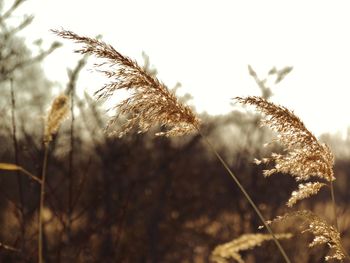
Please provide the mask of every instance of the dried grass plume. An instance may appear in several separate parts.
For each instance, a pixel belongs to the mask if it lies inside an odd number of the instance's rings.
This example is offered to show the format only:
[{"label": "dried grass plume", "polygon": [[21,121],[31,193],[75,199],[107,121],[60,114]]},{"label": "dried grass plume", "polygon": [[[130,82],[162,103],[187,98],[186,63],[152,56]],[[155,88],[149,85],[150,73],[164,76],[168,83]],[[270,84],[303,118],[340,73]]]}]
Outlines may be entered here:
[{"label": "dried grass plume", "polygon": [[312,212],[307,210],[303,210],[290,213],[280,216],[273,220],[266,223],[270,224],[287,220],[293,218],[300,219],[303,223],[299,225],[303,233],[308,232],[314,235],[314,239],[312,241],[309,245],[309,247],[313,247],[319,245],[327,245],[330,250],[328,254],[325,258],[326,261],[333,259],[342,261],[346,257],[346,253],[341,243],[341,238],[339,233],[334,226],[330,225],[323,219],[318,216]]},{"label": "dried grass plume", "polygon": [[309,182],[305,184],[300,183],[298,186],[298,190],[293,191],[290,198],[287,203],[287,206],[292,207],[295,203],[296,205],[297,201],[305,199],[309,197],[318,193],[320,189],[324,186],[326,186],[326,184],[318,182]]},{"label": "dried grass plume", "polygon": [[[257,110],[266,115],[261,122],[263,126],[267,126],[277,133],[277,140],[284,146],[286,153],[282,154],[273,153],[270,158],[264,158],[261,160],[254,160],[258,164],[273,164],[273,168],[264,170],[264,176],[269,176],[276,173],[280,173],[289,174],[294,177],[297,181],[304,181],[309,180],[312,176],[330,182],[335,180],[333,169],[334,161],[334,157],[328,146],[319,142],[315,136],[308,130],[300,119],[291,111],[283,106],[279,106],[264,99],[259,97],[253,97],[241,98],[239,97],[235,99],[243,104],[255,106]],[[308,197],[317,193],[325,185],[319,182],[315,183],[300,184],[298,190],[293,192],[291,199],[287,203],[290,207],[298,201]]]},{"label": "dried grass plume", "polygon": [[[219,263],[228,263],[230,258],[240,263],[244,263],[244,261],[239,253],[241,251],[252,249],[255,247],[260,246],[263,242],[268,241],[273,239],[270,234],[244,234],[238,238],[231,241],[227,243],[217,246],[213,251],[211,257],[212,261]],[[286,233],[284,234],[277,234],[274,236],[278,239],[290,239],[292,236],[292,234]]]},{"label": "dried grass plume", "polygon": [[52,135],[54,135],[58,130],[62,122],[65,118],[67,115],[69,111],[69,100],[67,96],[65,95],[59,95],[53,100],[49,113],[48,113],[45,125],[44,138],[44,142],[45,144],[49,143],[52,139]]},{"label": "dried grass plume", "polygon": [[127,118],[126,122],[118,130],[110,133],[120,136],[124,135],[133,129],[137,129],[140,132],[145,132],[154,126],[161,125],[165,130],[155,135],[174,136],[195,132],[199,126],[199,120],[191,109],[187,106],[180,103],[174,94],[162,83],[154,76],[149,74],[133,60],[121,54],[111,46],[97,39],[78,35],[70,31],[62,30],[53,30],[54,33],[63,38],[68,39],[83,45],[77,52],[83,54],[92,54],[103,61],[99,64],[95,65],[97,70],[106,76],[110,81],[97,91],[96,95],[98,99],[108,99],[119,90],[124,90],[128,92],[129,97],[111,108],[116,111],[115,117],[111,118],[108,127],[109,132],[119,120],[121,115]]}]

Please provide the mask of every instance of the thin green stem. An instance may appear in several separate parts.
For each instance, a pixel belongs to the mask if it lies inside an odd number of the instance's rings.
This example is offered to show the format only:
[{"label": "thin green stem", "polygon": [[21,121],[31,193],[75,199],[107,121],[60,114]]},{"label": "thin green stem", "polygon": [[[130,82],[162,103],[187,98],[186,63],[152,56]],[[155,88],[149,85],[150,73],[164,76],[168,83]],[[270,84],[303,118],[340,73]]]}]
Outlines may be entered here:
[{"label": "thin green stem", "polygon": [[285,261],[285,262],[289,263],[291,262],[283,248],[273,232],[269,225],[267,224],[265,219],[256,205],[237,178],[233,173],[227,164],[216,150],[209,140],[203,135],[199,129],[198,127],[197,129],[198,132],[205,141],[206,143],[216,156],[229,174],[235,182],[245,197],[253,208],[263,224],[266,228],[272,237],[276,245],[280,251]]},{"label": "thin green stem", "polygon": [[39,263],[43,263],[43,214],[45,195],[45,191],[46,175],[47,165],[48,155],[49,145],[45,143],[45,148],[43,164],[42,172],[41,185],[40,197],[39,214],[39,218],[38,229],[39,227],[38,234],[38,261]]}]

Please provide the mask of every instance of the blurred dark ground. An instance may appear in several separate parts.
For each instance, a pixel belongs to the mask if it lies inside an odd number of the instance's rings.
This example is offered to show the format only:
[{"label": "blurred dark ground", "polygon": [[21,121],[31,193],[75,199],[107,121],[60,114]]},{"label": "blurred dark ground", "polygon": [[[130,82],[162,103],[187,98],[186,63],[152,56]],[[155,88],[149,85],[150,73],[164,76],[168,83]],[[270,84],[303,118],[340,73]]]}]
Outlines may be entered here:
[{"label": "blurred dark ground", "polygon": [[[45,242],[44,253],[47,262],[210,262],[210,254],[215,246],[231,240],[245,233],[264,232],[258,229],[261,223],[232,180],[198,135],[172,139],[156,137],[151,133],[143,134],[132,133],[122,138],[107,137],[103,131],[106,121],[106,116],[100,104],[86,94],[84,99],[76,95],[79,73],[84,66],[86,58],[82,58],[73,69],[68,71],[69,80],[64,91],[71,99],[74,109],[70,117],[62,126],[50,147],[45,215]],[[54,43],[47,49],[42,49],[38,40],[38,54],[34,56],[17,33],[30,24],[32,17],[25,17],[16,25],[9,26],[6,21],[23,1],[14,1],[13,10],[0,7],[0,90],[0,162],[16,163],[37,176],[41,174],[44,150],[42,136],[46,111],[54,96],[50,93],[54,85],[45,78],[40,62],[58,47],[59,43]],[[297,184],[287,175],[277,175],[265,180],[262,175],[262,168],[253,164],[253,159],[266,156],[277,147],[264,148],[263,144],[272,139],[270,132],[259,127],[259,116],[232,110],[228,115],[214,117],[204,114],[200,116],[203,122],[202,130],[225,159],[263,213],[266,218],[270,219],[287,211],[285,204]],[[0,262],[37,262],[37,228],[39,196],[39,186],[21,173],[0,170]],[[350,195],[348,188],[350,138],[345,139],[325,134],[322,139],[330,144],[336,155],[335,173],[337,178],[335,188],[341,232],[345,247],[350,249],[349,233],[350,215],[347,205]],[[294,262],[321,262],[328,248],[306,249],[311,236],[296,234],[292,240],[281,242]],[[247,262],[282,262],[282,258],[274,244],[270,242],[256,249],[242,253]],[[317,196],[302,202],[295,208],[308,208],[331,220],[330,195],[323,189]],[[249,69],[264,97],[269,98],[273,92]],[[295,225],[276,226],[275,231],[296,231]],[[155,70],[149,68],[149,61],[145,55],[145,68],[152,74],[156,74]],[[3,244],[18,248],[19,252],[6,249]]]}]

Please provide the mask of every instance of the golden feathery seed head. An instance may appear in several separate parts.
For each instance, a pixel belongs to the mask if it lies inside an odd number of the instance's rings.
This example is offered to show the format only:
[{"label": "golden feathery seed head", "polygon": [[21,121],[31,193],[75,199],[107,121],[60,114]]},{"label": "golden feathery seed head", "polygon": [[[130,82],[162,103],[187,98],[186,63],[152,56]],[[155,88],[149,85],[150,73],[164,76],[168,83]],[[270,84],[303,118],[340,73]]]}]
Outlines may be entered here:
[{"label": "golden feathery seed head", "polygon": [[344,249],[341,243],[340,233],[336,229],[335,227],[329,224],[323,219],[318,216],[312,212],[307,210],[295,211],[297,212],[288,213],[273,220],[266,223],[271,224],[278,222],[284,221],[293,218],[301,219],[303,223],[300,226],[302,233],[309,232],[314,235],[314,239],[309,245],[309,247],[313,247],[317,245],[327,245],[330,250],[328,254],[325,258],[326,261],[333,259],[336,259],[342,261],[345,257]]},{"label": "golden feathery seed head", "polygon": [[330,181],[335,180],[333,172],[334,157],[327,145],[319,143],[316,137],[308,130],[300,119],[290,110],[282,106],[277,105],[259,97],[251,97],[243,98],[237,97],[236,100],[243,104],[255,106],[261,113],[265,114],[265,118],[261,122],[263,126],[269,127],[278,134],[277,140],[285,147],[288,152],[284,155],[278,154],[274,154],[269,158],[262,159],[260,163],[267,163],[271,162],[275,163],[274,169],[265,170],[264,175],[268,176],[278,172],[291,174],[298,180],[308,180],[312,175]]},{"label": "golden feathery seed head", "polygon": [[322,187],[326,185],[326,184],[318,182],[307,182],[309,183],[302,184],[302,183],[298,185],[298,190],[292,192],[291,196],[287,203],[287,207],[291,207],[296,204],[299,200],[302,200],[307,198],[313,195],[316,195]]},{"label": "golden feathery seed head", "polygon": [[[264,158],[260,160],[255,159],[254,162],[259,165],[262,164],[273,164],[272,168],[263,170],[264,177],[267,177],[277,173],[291,174],[297,181],[303,181],[308,180],[312,176],[325,180],[329,182],[335,180],[333,169],[334,161],[334,157],[327,145],[321,144],[313,134],[308,130],[300,119],[291,111],[283,106],[279,106],[260,97],[253,97],[242,98],[238,97],[236,100],[243,104],[255,106],[257,110],[265,115],[261,125],[269,127],[277,133],[277,140],[285,147],[286,153],[282,154],[272,153],[270,158]],[[319,182],[313,183],[299,184],[299,189],[293,192],[287,204],[290,208],[298,201],[304,199],[316,194],[326,184]]]},{"label": "golden feathery seed head", "polygon": [[118,130],[110,133],[122,136],[135,128],[141,133],[148,131],[151,127],[161,125],[166,130],[155,134],[159,136],[176,136],[196,132],[200,124],[199,120],[191,109],[191,108],[179,102],[175,95],[162,83],[134,61],[118,52],[110,45],[96,39],[78,35],[70,31],[62,30],[63,31],[53,30],[54,33],[63,38],[72,40],[84,46],[75,52],[83,54],[91,54],[103,60],[100,64],[96,64],[96,69],[107,77],[110,81],[97,91],[95,95],[100,99],[109,99],[116,91],[121,90],[128,91],[129,97],[121,102],[113,106],[112,109],[116,110],[116,115],[109,121],[108,130],[111,131],[112,127],[118,122],[120,114],[124,116],[128,119]]},{"label": "golden feathery seed head", "polygon": [[[238,238],[226,243],[219,245],[212,251],[211,258],[214,262],[219,263],[228,263],[230,258],[240,263],[244,263],[244,261],[239,253],[241,251],[252,249],[255,247],[260,246],[263,242],[268,241],[274,238],[269,234],[244,234]],[[293,235],[289,233],[283,233],[281,234],[277,234],[274,236],[278,239],[290,239]]]},{"label": "golden feathery seed head", "polygon": [[51,107],[46,119],[44,135],[44,142],[45,144],[49,143],[52,139],[52,135],[54,135],[58,130],[62,122],[65,118],[67,115],[69,111],[69,100],[67,96],[62,94],[62,95],[57,96],[53,101],[51,105]]}]

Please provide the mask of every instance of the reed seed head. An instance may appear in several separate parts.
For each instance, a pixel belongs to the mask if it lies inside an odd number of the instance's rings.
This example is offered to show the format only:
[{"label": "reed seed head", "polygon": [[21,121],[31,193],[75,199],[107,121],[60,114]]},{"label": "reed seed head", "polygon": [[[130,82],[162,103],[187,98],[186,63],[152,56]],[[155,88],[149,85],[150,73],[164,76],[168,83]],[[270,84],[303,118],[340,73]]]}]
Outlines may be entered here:
[{"label": "reed seed head", "polygon": [[287,203],[287,206],[290,207],[294,206],[298,201],[305,199],[313,195],[316,195],[322,187],[326,185],[326,184],[318,182],[313,182],[315,183],[309,182],[304,184],[300,183],[298,186],[298,190],[293,191],[290,198]]},{"label": "reed seed head", "polygon": [[151,127],[159,125],[166,129],[155,134],[159,136],[177,136],[189,133],[196,132],[199,126],[199,120],[191,109],[191,108],[179,102],[175,95],[162,83],[154,76],[151,75],[133,60],[121,54],[111,46],[97,39],[87,37],[78,35],[70,31],[62,30],[63,31],[53,30],[54,33],[63,38],[71,40],[84,46],[75,52],[83,54],[91,54],[103,61],[99,64],[95,64],[97,70],[111,81],[107,83],[95,93],[98,99],[109,99],[119,90],[125,90],[129,94],[128,98],[116,104],[111,108],[116,111],[116,115],[110,119],[107,129],[110,131],[118,122],[121,115],[127,118],[126,122],[116,131],[109,132],[119,136],[123,136],[133,129],[137,129],[139,133],[147,132]]},{"label": "reed seed head", "polygon": [[334,226],[330,225],[323,219],[318,216],[312,212],[307,210],[303,210],[290,213],[280,216],[273,220],[266,223],[270,224],[278,222],[285,221],[292,218],[300,219],[303,222],[300,226],[302,233],[308,232],[314,235],[314,239],[309,245],[309,247],[313,247],[319,245],[327,245],[330,250],[328,254],[325,258],[326,261],[333,259],[336,259],[342,261],[345,257],[344,249],[341,243],[340,233],[336,229]]},{"label": "reed seed head", "polygon": [[52,136],[57,132],[61,124],[67,115],[69,111],[69,100],[67,96],[65,95],[58,95],[53,101],[49,112],[46,119],[44,135],[44,143],[47,144],[52,140]]},{"label": "reed seed head", "polygon": [[[290,174],[298,181],[304,181],[309,180],[311,176],[331,182],[335,179],[333,169],[334,161],[334,157],[328,146],[319,142],[315,136],[307,129],[302,121],[291,111],[285,107],[277,105],[259,97],[253,97],[241,98],[239,97],[235,99],[243,104],[255,106],[257,110],[265,115],[261,122],[262,126],[267,126],[277,133],[277,137],[276,141],[280,142],[285,148],[285,154],[272,153],[271,158],[264,158],[260,160],[255,160],[255,164],[273,164],[272,168],[264,170],[263,174],[267,177],[276,173]],[[304,184],[300,183],[298,190],[293,192],[287,204],[288,206],[292,206],[298,201],[309,197],[317,193],[325,184],[318,182],[316,183],[308,183]]]},{"label": "reed seed head", "polygon": [[277,133],[277,140],[287,149],[287,154],[283,155],[279,154],[272,154],[271,158],[266,158],[260,161],[263,163],[275,162],[274,168],[265,171],[263,175],[269,176],[275,173],[289,173],[298,180],[308,180],[312,175],[330,181],[335,180],[333,172],[334,157],[327,145],[319,143],[316,137],[308,130],[300,119],[291,111],[283,106],[279,106],[264,99],[259,97],[252,97],[242,98],[238,97],[237,100],[241,103],[255,106],[261,113],[265,114],[265,118],[262,120],[261,124],[270,128]]},{"label": "reed seed head", "polygon": [[[240,263],[244,263],[244,261],[239,253],[241,251],[252,249],[255,247],[260,246],[263,242],[268,241],[274,238],[269,234],[244,234],[238,238],[231,241],[227,243],[222,244],[216,247],[212,252],[211,258],[214,262],[219,263],[228,263],[230,258]],[[277,234],[274,236],[278,239],[290,239],[293,235],[288,233],[284,233],[282,234]]]}]

